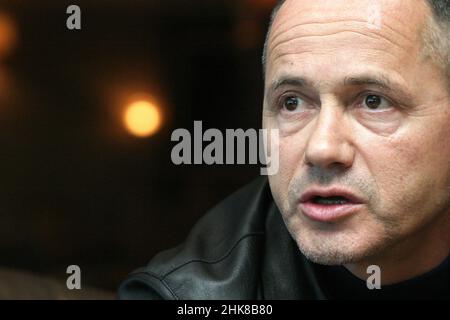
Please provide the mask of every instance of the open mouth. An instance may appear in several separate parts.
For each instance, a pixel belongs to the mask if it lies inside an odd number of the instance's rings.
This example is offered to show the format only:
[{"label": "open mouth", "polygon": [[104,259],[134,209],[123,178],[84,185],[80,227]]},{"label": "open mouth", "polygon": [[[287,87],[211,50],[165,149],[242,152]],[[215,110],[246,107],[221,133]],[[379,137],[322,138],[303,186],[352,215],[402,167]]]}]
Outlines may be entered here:
[{"label": "open mouth", "polygon": [[323,205],[342,205],[352,203],[348,198],[341,196],[333,196],[327,197],[317,196],[313,196],[311,200],[312,203]]},{"label": "open mouth", "polygon": [[312,189],[302,194],[300,198],[299,208],[304,215],[315,221],[328,222],[332,222],[340,220],[345,217],[352,215],[358,212],[362,209],[364,204],[362,199],[348,191],[340,188],[331,188],[326,190]]}]

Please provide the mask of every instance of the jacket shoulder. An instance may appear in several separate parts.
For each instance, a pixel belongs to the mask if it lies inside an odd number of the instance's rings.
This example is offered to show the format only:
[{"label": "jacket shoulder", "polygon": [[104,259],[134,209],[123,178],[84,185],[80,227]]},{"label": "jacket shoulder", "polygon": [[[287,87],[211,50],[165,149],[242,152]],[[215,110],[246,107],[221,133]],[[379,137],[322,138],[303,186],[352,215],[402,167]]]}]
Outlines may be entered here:
[{"label": "jacket shoulder", "polygon": [[119,298],[127,299],[256,299],[258,294],[259,270],[264,243],[266,212],[272,200],[266,177],[260,177],[231,195],[205,214],[195,225],[183,244],[175,248],[160,253],[154,257],[146,267],[137,270],[130,275],[120,287],[118,292]]}]

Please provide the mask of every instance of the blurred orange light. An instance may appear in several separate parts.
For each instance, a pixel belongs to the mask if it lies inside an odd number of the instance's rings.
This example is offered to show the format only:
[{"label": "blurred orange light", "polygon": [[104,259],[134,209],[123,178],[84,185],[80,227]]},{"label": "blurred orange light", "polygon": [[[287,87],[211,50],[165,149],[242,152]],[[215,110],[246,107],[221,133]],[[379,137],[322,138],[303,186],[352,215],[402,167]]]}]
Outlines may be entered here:
[{"label": "blurred orange light", "polygon": [[17,40],[17,29],[14,20],[4,13],[0,12],[0,58],[10,53],[14,48],[16,44]]},{"label": "blurred orange light", "polygon": [[161,127],[162,119],[160,111],[156,105],[150,102],[146,101],[138,101],[133,103],[126,107],[124,115],[124,122],[127,129],[130,133],[138,137],[147,137],[152,135],[156,133]]}]

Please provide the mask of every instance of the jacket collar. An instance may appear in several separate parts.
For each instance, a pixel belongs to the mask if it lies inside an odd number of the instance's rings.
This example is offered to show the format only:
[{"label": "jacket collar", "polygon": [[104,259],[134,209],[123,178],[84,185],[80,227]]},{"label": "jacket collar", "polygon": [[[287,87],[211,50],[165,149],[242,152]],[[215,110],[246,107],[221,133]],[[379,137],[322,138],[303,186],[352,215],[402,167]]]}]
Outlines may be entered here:
[{"label": "jacket collar", "polygon": [[300,251],[287,229],[278,208],[273,201],[269,208],[266,222],[265,251],[262,267],[262,284],[263,298],[268,300],[279,299],[326,299],[324,292],[319,285],[318,280],[313,268],[313,263],[308,260]]}]

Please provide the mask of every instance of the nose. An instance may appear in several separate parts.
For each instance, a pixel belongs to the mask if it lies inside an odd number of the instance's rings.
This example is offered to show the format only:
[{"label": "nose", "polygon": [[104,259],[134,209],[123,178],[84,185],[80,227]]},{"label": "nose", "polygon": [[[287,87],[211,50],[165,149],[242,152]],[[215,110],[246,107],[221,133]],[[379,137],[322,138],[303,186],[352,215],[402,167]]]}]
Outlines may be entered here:
[{"label": "nose", "polygon": [[354,147],[351,142],[351,129],[347,123],[343,111],[339,108],[335,106],[322,106],[317,118],[314,126],[306,145],[305,158],[306,164],[313,167],[320,167],[324,169],[328,169],[337,167],[344,168],[348,168],[352,166],[355,155]]}]

